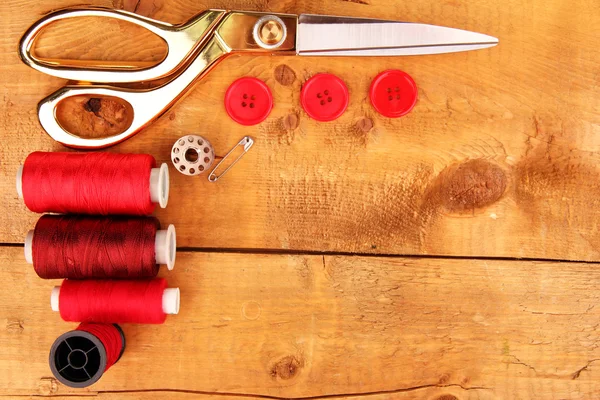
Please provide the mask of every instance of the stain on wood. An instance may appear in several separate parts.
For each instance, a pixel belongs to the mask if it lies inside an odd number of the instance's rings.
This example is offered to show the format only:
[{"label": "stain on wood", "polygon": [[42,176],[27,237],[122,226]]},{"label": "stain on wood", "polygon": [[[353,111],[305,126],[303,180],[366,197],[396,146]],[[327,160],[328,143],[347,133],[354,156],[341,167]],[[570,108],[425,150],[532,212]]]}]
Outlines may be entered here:
[{"label": "stain on wood", "polygon": [[366,133],[370,132],[373,127],[373,123],[372,119],[365,117],[360,119],[356,122],[355,126],[358,132],[362,133]]},{"label": "stain on wood", "polygon": [[291,69],[287,64],[281,64],[276,67],[274,71],[274,76],[276,81],[280,84],[284,86],[290,86],[294,83],[296,79],[296,75],[293,69]]},{"label": "stain on wood", "polygon": [[131,124],[133,120],[133,109],[130,104],[123,100],[115,97],[91,98],[88,96],[76,96],[64,100],[59,103],[56,110],[56,117],[63,128],[67,131],[83,137],[101,137],[113,135],[124,132]]},{"label": "stain on wood", "polygon": [[23,323],[21,320],[13,318],[8,318],[7,321],[6,326],[6,330],[11,333],[19,334],[23,332],[24,328]]},{"label": "stain on wood", "polygon": [[292,112],[286,116],[282,119],[282,126],[283,130],[290,131],[292,131],[298,128],[300,119],[299,118],[298,114],[294,112]]},{"label": "stain on wood", "polygon": [[459,398],[453,395],[441,395],[443,396],[436,397],[435,400],[459,400]]},{"label": "stain on wood", "polygon": [[278,361],[271,367],[270,372],[271,377],[275,379],[288,380],[296,376],[299,372],[303,365],[302,359],[299,359],[295,356],[291,355],[284,357]]},{"label": "stain on wood", "polygon": [[55,395],[58,391],[58,386],[59,388],[58,382],[55,378],[51,377],[43,377],[39,380],[38,387],[38,394],[42,396],[48,396]]},{"label": "stain on wood", "polygon": [[476,159],[449,166],[442,171],[431,184],[426,196],[433,202],[438,203],[448,212],[470,212],[490,205],[499,200],[505,191],[508,179],[504,170],[495,164],[483,159]]},{"label": "stain on wood", "polygon": [[114,8],[121,9],[128,11],[133,12],[140,15],[152,18],[162,8],[164,4],[163,0],[113,0],[112,3]]}]

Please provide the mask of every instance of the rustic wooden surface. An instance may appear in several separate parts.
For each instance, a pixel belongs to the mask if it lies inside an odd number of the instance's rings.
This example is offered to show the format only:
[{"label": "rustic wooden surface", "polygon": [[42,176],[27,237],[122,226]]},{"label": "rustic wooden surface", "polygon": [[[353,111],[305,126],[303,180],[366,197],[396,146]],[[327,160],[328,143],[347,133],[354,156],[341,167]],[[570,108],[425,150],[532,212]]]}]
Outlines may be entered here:
[{"label": "rustic wooden surface", "polygon": [[7,287],[27,287],[29,295],[25,302],[21,291],[0,291],[0,319],[7,323],[0,331],[1,358],[0,377],[4,393],[14,395],[119,394],[123,391],[138,396],[155,389],[165,395],[175,392],[230,395],[292,397],[369,394],[374,399],[388,395],[395,398],[445,399],[565,399],[599,398],[600,394],[600,344],[598,294],[600,271],[595,264],[515,261],[427,259],[305,255],[263,255],[179,252],[176,271],[166,274],[172,286],[181,286],[182,301],[181,312],[160,326],[124,325],[128,345],[125,355],[97,384],[86,390],[72,390],[56,383],[47,367],[48,347],[56,336],[73,327],[49,311],[49,293],[56,281],[41,281],[23,260],[21,247],[2,251],[0,277]]},{"label": "rustic wooden surface", "polygon": [[[167,163],[173,141],[187,132],[206,136],[221,156],[244,135],[254,136],[257,144],[218,185],[172,172],[170,207],[157,213],[162,222],[176,224],[180,249],[175,270],[167,275],[171,285],[182,287],[182,312],[161,326],[126,326],[128,353],[98,383],[83,391],[66,388],[53,379],[47,363],[49,346],[58,335],[73,327],[49,311],[49,291],[57,282],[40,280],[23,260],[21,242],[39,216],[27,211],[14,192],[14,175],[28,153],[35,150],[64,150],[40,128],[35,111],[38,101],[66,83],[23,66],[15,51],[21,33],[47,10],[77,4],[70,0],[10,0],[0,3],[0,88],[0,193],[0,278],[5,285],[0,301],[0,397],[87,396],[110,399],[323,397],[386,399],[600,399],[600,349],[598,296],[600,247],[600,49],[600,6],[596,0],[467,1],[445,0],[402,2],[391,0],[230,0],[106,0],[93,3],[125,9],[176,24],[209,7],[283,12],[333,14],[418,21],[482,32],[501,38],[499,47],[476,52],[403,58],[324,58],[231,56],[158,122],[110,151],[150,153]],[[148,62],[160,59],[165,49],[158,39],[124,23],[79,21],[50,29],[39,42],[39,55]],[[266,122],[254,127],[241,127],[226,117],[222,95],[233,80],[247,74],[264,80],[274,93],[275,107]],[[317,72],[332,72],[346,81],[351,94],[349,110],[334,123],[311,121],[298,105],[301,84]],[[393,120],[380,117],[370,105],[367,92],[373,76],[390,67],[410,72],[419,86],[419,101],[411,115]],[[99,134],[112,116],[96,116],[76,106],[62,110],[69,122]]]},{"label": "rustic wooden surface", "polygon": [[[169,209],[158,214],[161,219],[177,225],[181,246],[199,248],[279,249],[390,254],[421,254],[598,260],[600,256],[598,219],[600,196],[600,49],[600,9],[597,1],[425,1],[419,2],[363,1],[177,1],[139,1],[137,12],[171,22],[181,22],[206,7],[219,7],[382,17],[447,25],[499,36],[501,46],[483,51],[444,55],[395,58],[268,57],[234,56],[224,61],[167,115],[140,134],[111,150],[126,152],[149,152],[166,163],[174,140],[190,131],[206,136],[221,156],[245,134],[251,134],[258,142],[240,165],[217,185],[172,172],[173,186]],[[18,244],[37,219],[15,198],[14,172],[30,151],[62,149],[40,129],[35,112],[37,101],[65,84],[64,80],[48,77],[21,64],[15,50],[20,34],[45,11],[74,3],[70,0],[50,1],[4,1],[2,37],[3,94],[1,128],[6,135],[0,146],[3,164],[0,179],[5,213],[0,214],[0,241]],[[40,43],[39,55],[109,59],[158,60],[164,50],[158,40],[151,40],[126,24],[108,20],[102,22],[69,24],[50,31]],[[381,118],[368,103],[368,87],[375,74],[387,68],[400,68],[412,74],[419,87],[419,103],[409,116],[398,119]],[[261,77],[274,92],[275,108],[266,122],[254,127],[241,127],[225,115],[222,95],[234,79],[247,75]],[[349,110],[334,123],[310,121],[299,105],[300,87],[307,78],[318,72],[332,72],[347,81],[351,96]],[[115,0],[115,6],[135,9],[135,2]],[[94,3],[111,6],[111,1],[98,1]]]}]

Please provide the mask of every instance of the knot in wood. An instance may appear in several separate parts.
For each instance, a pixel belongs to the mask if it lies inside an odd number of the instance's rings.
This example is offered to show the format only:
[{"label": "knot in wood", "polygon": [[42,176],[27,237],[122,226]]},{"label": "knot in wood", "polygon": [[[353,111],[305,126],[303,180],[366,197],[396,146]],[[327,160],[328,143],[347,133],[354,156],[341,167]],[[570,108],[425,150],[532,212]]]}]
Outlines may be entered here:
[{"label": "knot in wood", "polygon": [[303,362],[294,356],[286,356],[281,359],[272,366],[270,373],[273,378],[279,378],[283,380],[288,380],[292,378],[297,375],[300,369],[303,365]]},{"label": "knot in wood", "polygon": [[441,204],[448,210],[452,212],[458,212],[471,210],[487,206],[499,200],[506,188],[507,184],[507,178],[504,171],[498,166],[485,160],[477,159],[467,161],[457,165],[448,167],[438,176],[437,181],[440,199]]},{"label": "knot in wood", "polygon": [[283,63],[275,68],[274,72],[274,76],[277,82],[284,86],[289,86],[293,84],[296,78],[295,72],[288,66]]}]

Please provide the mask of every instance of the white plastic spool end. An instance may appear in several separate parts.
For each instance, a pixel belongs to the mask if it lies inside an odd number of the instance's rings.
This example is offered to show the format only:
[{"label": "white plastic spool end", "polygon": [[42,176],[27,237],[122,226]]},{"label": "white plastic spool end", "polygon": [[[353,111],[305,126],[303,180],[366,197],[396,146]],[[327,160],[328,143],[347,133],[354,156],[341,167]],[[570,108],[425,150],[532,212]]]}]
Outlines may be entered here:
[{"label": "white plastic spool end", "polygon": [[157,264],[167,265],[168,270],[173,270],[176,257],[176,233],[174,225],[170,224],[167,230],[158,230],[155,239],[155,259]]},{"label": "white plastic spool end", "polygon": [[162,300],[162,309],[165,314],[178,314],[180,306],[180,292],[179,288],[168,288],[164,290]]},{"label": "white plastic spool end", "polygon": [[50,302],[52,311],[57,312],[59,311],[59,304],[60,286],[56,286],[52,289],[51,296],[51,300]]},{"label": "white plastic spool end", "polygon": [[29,230],[26,236],[24,244],[24,251],[25,259],[28,264],[33,264],[33,254],[32,245],[34,233],[34,230]]},{"label": "white plastic spool end", "polygon": [[17,172],[16,179],[16,188],[18,196],[19,199],[23,199],[22,179],[23,171],[23,166],[21,165],[18,170]]},{"label": "white plastic spool end", "polygon": [[162,163],[160,168],[155,168],[151,169],[150,180],[150,198],[153,203],[159,203],[161,208],[165,208],[168,204],[169,192],[169,185],[170,187],[168,167],[166,163]]}]

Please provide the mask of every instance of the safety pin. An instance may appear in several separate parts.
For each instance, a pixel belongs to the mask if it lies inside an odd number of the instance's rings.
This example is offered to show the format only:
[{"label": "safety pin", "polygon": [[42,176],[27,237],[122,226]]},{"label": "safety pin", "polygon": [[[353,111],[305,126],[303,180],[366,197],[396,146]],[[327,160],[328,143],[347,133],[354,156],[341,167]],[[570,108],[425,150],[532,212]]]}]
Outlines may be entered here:
[{"label": "safety pin", "polygon": [[[254,144],[254,140],[249,136],[245,136],[226,154],[209,174],[208,179],[211,182],[215,182],[223,176],[244,156]],[[239,146],[244,146],[244,152],[239,155],[219,176],[215,172],[219,167],[230,155]]]}]

